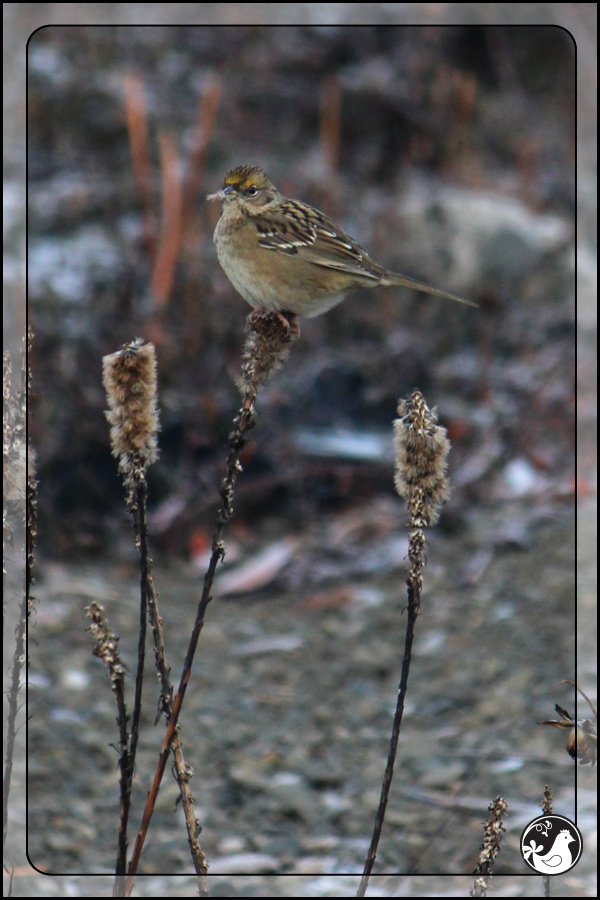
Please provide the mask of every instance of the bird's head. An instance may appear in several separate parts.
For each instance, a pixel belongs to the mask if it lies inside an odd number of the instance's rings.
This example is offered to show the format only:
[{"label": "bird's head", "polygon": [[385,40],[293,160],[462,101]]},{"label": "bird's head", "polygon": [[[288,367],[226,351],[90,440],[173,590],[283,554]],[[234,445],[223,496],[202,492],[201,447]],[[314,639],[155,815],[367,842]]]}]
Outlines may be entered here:
[{"label": "bird's head", "polygon": [[575,840],[575,838],[569,833],[568,829],[564,829],[559,833],[559,837],[561,837],[567,844]]},{"label": "bird's head", "polygon": [[221,200],[227,205],[231,204],[242,212],[246,212],[253,215],[260,213],[272,204],[280,200],[281,196],[266,174],[259,167],[245,165],[232,168],[225,176],[222,189],[214,194],[208,195],[207,200]]}]

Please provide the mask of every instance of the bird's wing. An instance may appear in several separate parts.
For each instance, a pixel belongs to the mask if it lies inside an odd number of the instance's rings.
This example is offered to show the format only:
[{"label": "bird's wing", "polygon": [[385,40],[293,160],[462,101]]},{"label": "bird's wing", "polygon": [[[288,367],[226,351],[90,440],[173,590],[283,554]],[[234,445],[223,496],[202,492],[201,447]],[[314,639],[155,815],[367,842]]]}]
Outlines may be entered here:
[{"label": "bird's wing", "polygon": [[563,862],[563,858],[561,854],[557,853],[552,853],[552,850],[550,855],[549,853],[549,858],[542,857],[538,859],[543,865],[551,869],[558,867]]},{"label": "bird's wing", "polygon": [[268,217],[257,216],[254,221],[259,234],[258,243],[261,247],[290,255],[296,255],[300,258],[317,265],[338,270],[369,280],[378,281],[383,272],[360,246],[347,235],[337,229],[332,221],[317,211],[293,201],[287,201],[281,214],[270,213]]},{"label": "bird's wing", "polygon": [[260,247],[297,257],[313,264],[345,273],[355,278],[357,284],[372,284],[397,285],[411,288],[433,295],[445,297],[472,306],[478,306],[473,302],[396,273],[387,271],[372,260],[366,252],[348,235],[336,227],[332,221],[319,211],[293,200],[286,200],[279,211],[270,210],[268,216],[257,216],[252,219],[259,233],[258,242]]}]

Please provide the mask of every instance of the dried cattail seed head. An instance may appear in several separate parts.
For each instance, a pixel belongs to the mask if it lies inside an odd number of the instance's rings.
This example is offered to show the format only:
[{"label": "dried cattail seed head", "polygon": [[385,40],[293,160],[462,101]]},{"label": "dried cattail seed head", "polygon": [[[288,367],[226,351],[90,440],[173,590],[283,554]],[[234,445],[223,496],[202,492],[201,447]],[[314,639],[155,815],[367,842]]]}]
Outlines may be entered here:
[{"label": "dried cattail seed head", "polygon": [[447,477],[447,456],[451,446],[445,429],[437,425],[436,408],[430,411],[422,394],[416,389],[409,399],[400,401],[398,408],[399,419],[394,421],[394,443],[396,454],[395,486],[399,495],[407,499],[412,526],[419,528],[437,523],[442,506],[449,497],[449,487]]},{"label": "dried cattail seed head", "polygon": [[107,395],[109,409],[106,416],[111,426],[110,433],[113,455],[119,459],[119,467],[129,494],[128,499],[130,506],[135,506],[135,486],[144,482],[146,470],[158,457],[157,433],[159,428],[157,405],[157,386],[155,349],[153,344],[144,345],[140,339],[136,339],[117,352],[103,357],[103,382]]}]

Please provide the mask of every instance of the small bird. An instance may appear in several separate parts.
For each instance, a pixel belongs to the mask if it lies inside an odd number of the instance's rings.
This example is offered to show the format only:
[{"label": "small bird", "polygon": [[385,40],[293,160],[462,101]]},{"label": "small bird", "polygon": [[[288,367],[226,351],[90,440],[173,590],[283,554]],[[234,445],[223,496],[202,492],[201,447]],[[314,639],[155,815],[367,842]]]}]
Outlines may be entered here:
[{"label": "small bird", "polygon": [[300,201],[283,197],[260,167],[243,165],[231,169],[224,178],[223,188],[206,199],[223,201],[222,212],[214,232],[214,240],[220,264],[233,286],[254,309],[278,314],[280,318],[300,316],[313,317],[323,314],[340,302],[348,289],[398,285],[476,306],[470,301],[385,269],[374,261],[356,242],[322,212]]}]

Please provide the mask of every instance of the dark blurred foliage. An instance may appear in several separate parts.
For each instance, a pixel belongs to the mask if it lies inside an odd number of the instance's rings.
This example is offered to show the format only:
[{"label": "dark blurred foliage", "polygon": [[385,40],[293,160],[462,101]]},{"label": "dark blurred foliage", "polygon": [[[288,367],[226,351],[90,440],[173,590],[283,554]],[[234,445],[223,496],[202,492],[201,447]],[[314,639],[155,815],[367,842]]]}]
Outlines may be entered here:
[{"label": "dark blurred foliage", "polygon": [[[574,44],[560,27],[350,27],[49,27],[36,31],[29,44],[28,120],[29,210],[29,319],[35,333],[30,433],[39,457],[39,543],[53,553],[107,547],[127,522],[122,490],[110,451],[101,380],[101,356],[139,335],[156,343],[158,353],[162,459],[150,472],[150,503],[157,513],[153,538],[166,549],[184,551],[193,529],[210,527],[227,435],[239,401],[235,385],[247,308],[219,269],[211,238],[218,210],[204,201],[232,164],[261,164],[284,194],[301,197],[339,220],[382,264],[479,301],[478,310],[399,291],[360,292],[323,317],[305,322],[289,362],[259,399],[259,424],[246,455],[236,509],[243,517],[275,511],[295,521],[393,487],[390,461],[307,454],[297,434],[337,427],[366,433],[390,431],[398,398],[418,386],[449,429],[453,445],[451,467],[462,470],[448,522],[459,523],[466,501],[490,502],[496,477],[509,459],[525,457],[555,493],[571,472],[573,429],[573,341],[571,227],[574,205]],[[147,253],[126,118],[125,77],[133,72],[141,80],[145,97],[155,213],[161,221],[161,135],[174,135],[185,181],[198,187],[182,199],[189,213],[168,302],[161,308],[149,290],[155,261]],[[218,77],[222,91],[203,166],[190,174],[195,124],[202,97]],[[511,203],[541,229],[529,244],[494,205]],[[486,236],[471,220],[467,199],[490,197],[489,218],[499,220]],[[478,460],[483,444],[494,449]]]}]

